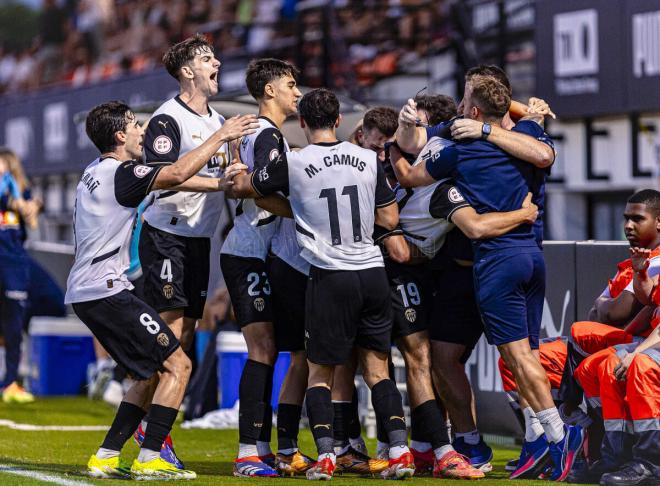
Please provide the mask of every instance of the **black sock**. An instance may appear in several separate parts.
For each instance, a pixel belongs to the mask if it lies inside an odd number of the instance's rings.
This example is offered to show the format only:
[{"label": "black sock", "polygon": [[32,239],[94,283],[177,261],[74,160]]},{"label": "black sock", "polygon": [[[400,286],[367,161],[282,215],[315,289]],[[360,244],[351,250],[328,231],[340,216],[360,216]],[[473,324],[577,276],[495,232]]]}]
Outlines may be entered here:
[{"label": "black sock", "polygon": [[377,439],[379,442],[387,444],[389,441],[388,435],[382,420],[382,417],[378,416],[376,418],[376,431]]},{"label": "black sock", "polygon": [[446,425],[440,408],[435,400],[429,400],[411,410],[411,439],[416,441],[425,442],[430,442],[434,450],[450,443]]},{"label": "black sock", "polygon": [[334,413],[333,424],[334,447],[343,448],[350,444],[347,431],[351,404],[350,402],[333,402],[333,409]]},{"label": "black sock", "polygon": [[257,441],[270,442],[272,434],[272,417],[273,411],[271,403],[271,399],[273,387],[273,381],[274,367],[269,366],[268,374],[263,398],[264,406],[263,424]]},{"label": "black sock", "polygon": [[101,447],[109,450],[120,451],[125,443],[130,438],[137,428],[139,424],[146,414],[146,411],[136,405],[122,401],[118,409],[110,429],[105,437]]},{"label": "black sock", "polygon": [[358,396],[357,389],[354,388],[353,396],[350,405],[350,407],[345,415],[346,430],[349,438],[352,439],[358,439],[361,435],[362,431],[361,426],[358,408]]},{"label": "black sock", "polygon": [[297,448],[297,441],[299,430],[299,426],[301,415],[302,407],[298,405],[281,403],[278,405],[277,422],[278,448],[280,450]]},{"label": "black sock", "polygon": [[263,400],[265,393],[269,376],[272,376],[272,367],[262,363],[252,360],[247,360],[242,373],[239,385],[239,442],[245,444],[255,444],[259,437],[263,426],[266,405]]},{"label": "black sock", "polygon": [[141,448],[156,451],[160,451],[163,443],[170,432],[177,416],[178,410],[174,408],[162,406],[156,404],[152,404],[147,419],[148,425],[143,443]]},{"label": "black sock", "polygon": [[333,424],[333,407],[331,399],[331,392],[327,387],[317,386],[308,389],[306,393],[306,399],[307,413],[309,420],[311,430],[317,447],[318,454],[334,453]]},{"label": "black sock", "polygon": [[372,387],[372,404],[377,417],[380,417],[387,434],[390,447],[394,447],[403,445],[407,445],[407,431],[401,395],[393,381],[385,378]]}]

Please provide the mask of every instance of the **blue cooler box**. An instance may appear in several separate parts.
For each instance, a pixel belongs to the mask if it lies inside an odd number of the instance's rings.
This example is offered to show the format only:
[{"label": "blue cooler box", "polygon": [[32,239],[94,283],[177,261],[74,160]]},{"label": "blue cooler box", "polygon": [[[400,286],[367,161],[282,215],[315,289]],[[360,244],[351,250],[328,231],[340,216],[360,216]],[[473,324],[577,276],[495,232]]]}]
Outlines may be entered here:
[{"label": "blue cooler box", "polygon": [[[223,332],[218,333],[216,345],[218,356],[218,375],[220,395],[220,408],[233,408],[239,397],[239,385],[243,367],[248,357],[247,347],[241,332]],[[290,356],[288,352],[280,352],[274,369],[273,390],[270,403],[275,411],[277,407],[279,392],[290,363]]]},{"label": "blue cooler box", "polygon": [[95,357],[92,334],[84,324],[73,315],[65,318],[43,317],[36,317],[31,320],[30,329],[30,371],[28,383],[30,391],[36,395],[75,395],[80,393],[86,384],[86,372],[88,364],[95,361]]}]

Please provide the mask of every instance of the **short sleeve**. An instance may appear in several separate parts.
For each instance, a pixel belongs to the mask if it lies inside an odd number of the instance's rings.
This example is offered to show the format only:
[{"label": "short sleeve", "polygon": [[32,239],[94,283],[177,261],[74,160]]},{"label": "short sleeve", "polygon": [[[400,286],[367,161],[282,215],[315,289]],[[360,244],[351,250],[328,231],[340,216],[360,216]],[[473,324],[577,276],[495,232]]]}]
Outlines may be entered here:
[{"label": "short sleeve", "polygon": [[528,135],[544,143],[550,147],[556,155],[556,150],[553,142],[551,138],[548,134],[544,132],[543,128],[537,123],[531,120],[522,120],[517,123],[512,129],[512,131]]},{"label": "short sleeve", "polygon": [[437,152],[430,158],[426,162],[426,168],[428,173],[436,180],[440,180],[451,176],[459,160],[457,146],[455,145],[450,145]]},{"label": "short sleeve", "polygon": [[158,173],[163,167],[153,167],[130,160],[122,163],[116,170],[114,179],[115,189],[115,197],[118,203],[125,207],[138,207],[139,205],[150,191]]},{"label": "short sleeve", "polygon": [[275,160],[269,163],[261,169],[253,171],[251,178],[252,185],[255,191],[262,196],[280,192],[288,196],[289,192],[289,184],[288,163],[285,152]]},{"label": "short sleeve", "polygon": [[451,125],[451,121],[445,121],[431,127],[426,127],[427,140],[429,140],[433,137],[437,137],[444,138],[448,140],[451,139],[451,133],[450,129]]},{"label": "short sleeve", "polygon": [[375,192],[375,201],[376,207],[384,207],[396,202],[396,196],[389,185],[382,164],[377,161],[377,178]]},{"label": "short sleeve", "polygon": [[435,218],[450,221],[453,213],[460,208],[468,207],[469,205],[460,192],[457,187],[449,182],[445,182],[437,186],[430,198],[429,209],[430,214]]},{"label": "short sleeve", "polygon": [[144,140],[145,159],[147,164],[152,165],[161,165],[164,163],[172,163],[178,161],[181,144],[181,135],[179,127],[175,119],[169,115],[165,114],[160,114],[151,118],[148,124],[145,135]]},{"label": "short sleeve", "polygon": [[280,131],[275,128],[266,128],[259,133],[254,142],[254,171],[259,170],[278,158],[280,154],[284,153],[284,140]]}]

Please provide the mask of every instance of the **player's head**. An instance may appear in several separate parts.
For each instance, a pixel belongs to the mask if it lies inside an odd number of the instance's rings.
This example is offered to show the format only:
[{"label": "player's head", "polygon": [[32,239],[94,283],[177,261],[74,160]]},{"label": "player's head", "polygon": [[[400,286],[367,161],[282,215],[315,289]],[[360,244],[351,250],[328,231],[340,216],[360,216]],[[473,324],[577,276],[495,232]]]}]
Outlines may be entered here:
[{"label": "player's head", "polygon": [[[498,66],[494,65],[482,65],[470,68],[465,75],[465,83],[464,92],[468,91],[468,86],[474,79],[488,77],[496,80],[503,84],[507,89],[511,97],[512,91],[509,79],[504,70]],[[464,98],[460,103],[458,109],[459,114],[463,112],[463,108]]]},{"label": "player's head", "polygon": [[298,108],[302,128],[310,131],[323,130],[333,130],[339,126],[340,120],[339,108],[340,108],[339,100],[333,92],[325,88],[318,88],[306,93],[300,100]]},{"label": "player's head", "polygon": [[20,191],[25,190],[29,185],[27,177],[26,177],[20,160],[17,154],[9,148],[0,146],[0,177],[7,171],[12,176],[19,187]]},{"label": "player's head", "polygon": [[417,115],[423,125],[433,126],[445,121],[449,120],[457,115],[457,109],[455,101],[448,95],[417,95],[414,100],[417,106]]},{"label": "player's head", "polygon": [[170,47],[163,57],[163,62],[169,74],[179,81],[182,86],[186,85],[200,91],[209,98],[218,93],[218,73],[221,62],[215,58],[212,46],[202,34],[196,34],[191,37]]},{"label": "player's head", "polygon": [[367,111],[363,118],[361,130],[356,133],[356,139],[359,146],[376,152],[379,160],[383,161],[385,157],[384,147],[386,143],[393,140],[398,124],[396,111],[391,108],[382,106],[373,108]]},{"label": "player's head", "polygon": [[141,157],[144,130],[139,123],[128,105],[120,101],[110,101],[94,107],[89,113],[86,119],[86,132],[88,136],[101,153],[116,152],[120,149],[126,152],[129,158],[137,159]]},{"label": "player's head", "polygon": [[475,77],[471,82],[466,85],[466,90],[462,104],[464,117],[476,120],[499,123],[509,109],[511,98],[508,89],[501,83],[490,77]]},{"label": "player's head", "polygon": [[297,103],[302,94],[295,83],[300,71],[295,66],[288,62],[272,58],[251,60],[246,69],[246,83],[249,93],[259,102],[272,100],[282,111],[287,116],[297,112]]},{"label": "player's head", "polygon": [[627,239],[631,246],[653,249],[660,241],[660,192],[650,189],[645,189],[635,193],[628,199],[624,214],[624,231]]}]

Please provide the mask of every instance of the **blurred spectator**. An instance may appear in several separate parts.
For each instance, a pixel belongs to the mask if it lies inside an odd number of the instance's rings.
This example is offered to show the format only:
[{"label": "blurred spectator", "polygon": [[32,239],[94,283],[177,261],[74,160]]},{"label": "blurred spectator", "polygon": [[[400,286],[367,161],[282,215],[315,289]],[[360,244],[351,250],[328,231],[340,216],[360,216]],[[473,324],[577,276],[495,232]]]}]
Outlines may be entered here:
[{"label": "blurred spectator", "polygon": [[42,9],[38,20],[39,30],[39,51],[38,60],[40,72],[40,80],[45,84],[54,80],[57,75],[57,67],[60,63],[61,49],[67,38],[68,24],[68,19],[66,13],[62,8],[58,6],[55,0],[44,0]]}]

